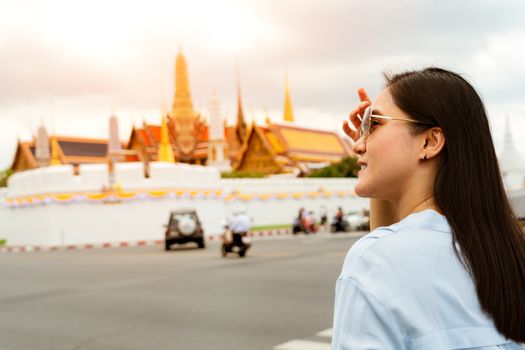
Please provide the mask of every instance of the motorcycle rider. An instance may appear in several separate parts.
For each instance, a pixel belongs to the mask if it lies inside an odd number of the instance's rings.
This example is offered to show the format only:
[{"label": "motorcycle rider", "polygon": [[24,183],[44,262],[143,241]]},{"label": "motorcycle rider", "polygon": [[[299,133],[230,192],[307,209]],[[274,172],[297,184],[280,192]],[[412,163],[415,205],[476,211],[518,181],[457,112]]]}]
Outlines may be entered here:
[{"label": "motorcycle rider", "polygon": [[332,223],[332,229],[331,227],[332,232],[338,232],[343,231],[343,232],[347,230],[347,224],[344,217],[344,213],[342,207],[338,207],[338,209]]},{"label": "motorcycle rider", "polygon": [[250,246],[250,244],[243,241],[243,236],[246,236],[250,229],[251,223],[251,219],[246,212],[244,208],[239,206],[232,211],[233,215],[228,224],[228,228],[232,235],[232,239],[230,243],[225,239],[223,246],[223,252],[230,252],[232,247],[236,246],[240,248],[239,255],[244,256],[245,252]]}]

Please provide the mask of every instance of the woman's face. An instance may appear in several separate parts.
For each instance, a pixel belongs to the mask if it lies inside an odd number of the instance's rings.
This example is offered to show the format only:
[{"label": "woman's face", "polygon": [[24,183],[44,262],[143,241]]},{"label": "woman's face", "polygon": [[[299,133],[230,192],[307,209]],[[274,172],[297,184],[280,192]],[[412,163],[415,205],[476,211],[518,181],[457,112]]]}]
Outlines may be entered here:
[{"label": "woman's face", "polygon": [[[353,145],[353,150],[358,156],[358,162],[362,168],[358,173],[358,180],[355,190],[356,194],[363,197],[391,200],[397,200],[414,179],[418,165],[420,161],[418,151],[421,146],[415,137],[409,131],[410,123],[405,121],[378,119],[372,119],[371,124],[370,134],[366,140],[361,139]],[[388,88],[385,88],[378,96],[372,104],[372,114],[408,119],[412,119],[397,107],[394,102]]]}]

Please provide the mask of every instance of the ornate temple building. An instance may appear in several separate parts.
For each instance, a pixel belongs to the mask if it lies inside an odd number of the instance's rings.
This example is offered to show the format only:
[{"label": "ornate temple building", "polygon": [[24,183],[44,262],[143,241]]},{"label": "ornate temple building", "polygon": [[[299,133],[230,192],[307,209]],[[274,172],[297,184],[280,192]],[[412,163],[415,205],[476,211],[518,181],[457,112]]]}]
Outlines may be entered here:
[{"label": "ornate temple building", "polygon": [[[194,132],[194,145],[191,152],[185,152],[179,148],[175,141],[177,136],[176,129],[176,125],[171,118],[166,118],[168,136],[168,141],[172,148],[174,157],[174,161],[183,162],[194,164],[205,164],[208,156],[208,128],[206,124],[200,120],[195,123]],[[137,160],[142,160],[147,163],[158,160],[159,148],[161,141],[161,125],[149,124],[144,121],[141,127],[133,127],[126,149],[135,151],[140,155]]]},{"label": "ornate temple building", "polygon": [[[53,136],[43,139],[38,137],[31,141],[18,143],[14,159],[11,168],[15,172],[33,169],[44,166],[62,164],[72,164],[77,168],[79,164],[94,163],[101,163],[107,161],[108,140],[89,138],[84,138],[65,136]],[[44,143],[43,148],[40,142]],[[51,149],[51,154],[48,150]]]},{"label": "ornate temple building", "polygon": [[132,161],[141,161],[140,155],[135,152],[124,149],[124,145],[119,139],[118,124],[118,120],[116,116],[112,115],[109,119],[109,139],[87,138],[53,135],[49,136],[43,124],[38,128],[36,136],[31,141],[18,143],[11,169],[15,172],[23,171],[53,165],[69,164],[73,166],[75,173],[78,173],[78,166],[82,164],[97,163],[110,163]]},{"label": "ornate temple building", "polygon": [[267,121],[267,126],[259,126],[254,123],[251,128],[246,141],[241,150],[238,161],[235,166],[235,170],[268,174],[289,173],[295,172],[306,173],[313,168],[317,168],[321,165],[327,165],[331,163],[335,163],[352,154],[350,145],[346,142],[335,132],[311,129],[288,124],[280,124]]},{"label": "ornate temple building", "polygon": [[118,140],[117,118],[112,116],[110,120],[110,140],[59,136],[48,137],[44,129],[39,129],[37,136],[31,142],[19,142],[12,168],[15,172],[55,164],[72,164],[76,166],[87,163],[143,161],[148,174],[148,164],[155,161],[176,162],[214,166],[223,171],[232,169],[242,171],[269,174],[292,173],[305,173],[311,169],[336,162],[352,154],[350,145],[335,132],[318,130],[295,125],[287,77],[285,84],[285,91],[283,121],[279,123],[272,122],[267,116],[266,125],[248,124],[245,119],[243,108],[239,74],[237,70],[237,112],[235,125],[227,126],[220,114],[218,100],[215,96],[210,103],[210,121],[209,126],[193,108],[186,61],[183,54],[179,51],[175,64],[175,91],[171,111],[163,110],[160,125],[143,122],[141,126],[133,127],[127,144],[121,144]]},{"label": "ornate temple building", "polygon": [[[194,164],[205,164],[208,157],[208,127],[199,114],[194,111],[189,84],[187,63],[183,54],[180,51],[176,58],[175,67],[175,92],[171,111],[166,113],[164,110],[162,118],[166,118],[167,134],[168,141],[173,151],[174,160],[178,162],[184,162]],[[161,141],[161,126],[148,124],[145,121],[141,127],[132,129],[131,135],[127,147],[127,149],[136,151],[146,163],[158,160],[159,148]]]},{"label": "ornate temple building", "polygon": [[257,125],[253,123],[236,158],[232,159],[235,170],[268,174],[293,173],[304,174],[315,168],[337,162],[353,154],[350,144],[333,131],[325,131],[297,126],[295,124],[287,77],[286,76],[283,123],[274,123],[267,117],[265,126]]}]

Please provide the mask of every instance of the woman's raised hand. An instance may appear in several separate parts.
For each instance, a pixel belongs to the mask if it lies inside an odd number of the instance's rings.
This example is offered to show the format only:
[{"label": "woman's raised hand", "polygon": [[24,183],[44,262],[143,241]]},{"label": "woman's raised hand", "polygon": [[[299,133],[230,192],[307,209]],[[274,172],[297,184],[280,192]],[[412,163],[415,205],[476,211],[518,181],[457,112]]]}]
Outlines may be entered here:
[{"label": "woman's raised hand", "polygon": [[358,115],[363,115],[366,108],[371,105],[371,101],[366,92],[364,88],[360,88],[357,90],[359,97],[360,101],[361,101],[357,108],[350,112],[349,119],[353,126],[354,126],[355,130],[351,128],[347,120],[343,120],[343,129],[346,134],[355,142],[359,139],[360,135],[361,120],[359,119]]}]

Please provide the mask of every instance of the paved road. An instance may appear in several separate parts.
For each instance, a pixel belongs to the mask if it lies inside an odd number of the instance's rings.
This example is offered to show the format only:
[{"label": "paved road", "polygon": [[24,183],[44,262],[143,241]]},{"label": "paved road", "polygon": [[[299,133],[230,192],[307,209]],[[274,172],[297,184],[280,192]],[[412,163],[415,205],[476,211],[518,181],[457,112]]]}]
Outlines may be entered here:
[{"label": "paved road", "polygon": [[218,244],[209,244],[207,249],[178,248],[166,253],[159,247],[146,247],[11,254],[0,254],[0,349],[176,349],[180,350],[205,349],[284,349],[329,349],[335,279],[339,273],[346,251],[356,239],[357,234],[319,235],[265,239],[256,241],[245,259],[220,257]]}]

